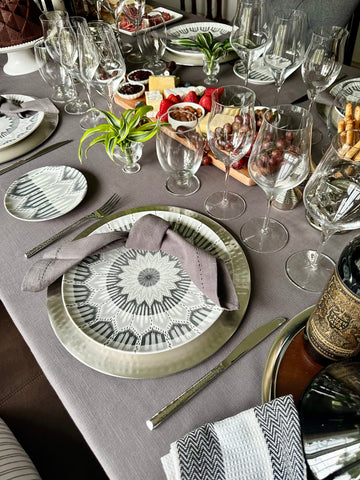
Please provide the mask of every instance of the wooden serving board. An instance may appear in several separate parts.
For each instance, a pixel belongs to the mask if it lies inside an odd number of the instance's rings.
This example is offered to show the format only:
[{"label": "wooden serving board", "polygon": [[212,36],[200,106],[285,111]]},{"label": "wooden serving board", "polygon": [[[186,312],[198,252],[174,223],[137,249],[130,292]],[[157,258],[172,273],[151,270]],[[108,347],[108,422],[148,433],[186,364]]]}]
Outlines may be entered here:
[{"label": "wooden serving board", "polygon": [[[230,176],[234,178],[247,186],[251,186],[255,185],[255,183],[250,176],[247,168],[236,170],[232,168],[230,170]],[[145,101],[145,95],[144,95],[133,100],[128,100],[123,98],[116,94],[115,99],[115,103],[121,107],[125,109],[130,109],[128,108],[134,109],[137,103],[141,101]],[[216,159],[214,155],[210,153],[209,155],[212,161],[213,165],[225,172],[225,168],[224,163]]]}]

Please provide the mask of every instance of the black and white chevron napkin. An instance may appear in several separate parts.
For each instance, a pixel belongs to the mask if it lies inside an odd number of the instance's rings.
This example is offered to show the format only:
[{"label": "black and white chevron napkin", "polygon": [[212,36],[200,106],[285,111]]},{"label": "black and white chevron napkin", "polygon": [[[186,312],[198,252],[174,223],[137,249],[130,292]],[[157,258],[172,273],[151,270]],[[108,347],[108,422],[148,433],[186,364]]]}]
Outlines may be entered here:
[{"label": "black and white chevron napkin", "polygon": [[240,413],[237,415],[215,423],[209,423],[193,431],[171,444],[169,454],[161,458],[162,465],[168,480],[301,480],[306,480],[306,468],[302,445],[299,418],[292,396],[288,395]]}]

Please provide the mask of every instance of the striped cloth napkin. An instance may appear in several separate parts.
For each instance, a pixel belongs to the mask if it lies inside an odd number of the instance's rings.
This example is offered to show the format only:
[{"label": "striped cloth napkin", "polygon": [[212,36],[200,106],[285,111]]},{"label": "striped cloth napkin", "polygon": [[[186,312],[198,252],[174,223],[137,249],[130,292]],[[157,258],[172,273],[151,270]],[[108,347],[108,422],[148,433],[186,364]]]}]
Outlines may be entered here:
[{"label": "striped cloth napkin", "polygon": [[303,452],[299,419],[292,395],[288,395],[240,413],[234,416],[218,422],[206,424],[194,430],[170,445],[170,453],[161,458],[162,465],[168,480],[306,480],[306,466]]}]

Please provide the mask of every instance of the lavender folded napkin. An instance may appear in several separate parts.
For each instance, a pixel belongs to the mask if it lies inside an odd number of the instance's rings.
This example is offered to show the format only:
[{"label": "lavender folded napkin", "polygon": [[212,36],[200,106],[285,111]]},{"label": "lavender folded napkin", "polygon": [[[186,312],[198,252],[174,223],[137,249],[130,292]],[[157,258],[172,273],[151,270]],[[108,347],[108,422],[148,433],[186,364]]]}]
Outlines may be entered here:
[{"label": "lavender folded napkin", "polygon": [[112,249],[124,246],[129,248],[153,251],[161,250],[166,253],[178,258],[187,274],[198,288],[217,305],[227,310],[235,310],[239,309],[238,298],[232,280],[225,264],[222,260],[216,258],[207,252],[191,244],[171,229],[169,223],[157,216],[149,214],[140,218],[133,226],[129,232],[114,232],[94,234],[50,250],[37,262],[28,271],[22,283],[22,290],[36,292],[44,289],[87,256],[102,249]]},{"label": "lavender folded napkin", "polygon": [[23,102],[17,106],[17,103],[10,99],[5,99],[5,97],[1,97],[0,112],[9,115],[16,115],[20,113],[31,112],[57,113],[59,112],[56,106],[52,103],[50,99],[44,98]]},{"label": "lavender folded napkin", "polygon": [[306,480],[306,468],[302,445],[299,418],[292,396],[288,395],[240,413],[237,415],[218,422],[206,424],[194,430],[170,445],[170,453],[161,458],[162,465],[168,480]]}]

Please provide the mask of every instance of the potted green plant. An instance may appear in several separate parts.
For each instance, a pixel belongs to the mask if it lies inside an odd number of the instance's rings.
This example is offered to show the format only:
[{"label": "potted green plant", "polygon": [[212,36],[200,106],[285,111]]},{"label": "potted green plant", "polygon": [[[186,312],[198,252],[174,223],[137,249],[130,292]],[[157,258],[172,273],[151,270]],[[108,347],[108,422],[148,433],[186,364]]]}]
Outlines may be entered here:
[{"label": "potted green plant", "polygon": [[195,39],[185,38],[180,38],[172,40],[173,44],[191,48],[196,48],[203,54],[203,69],[207,76],[204,82],[205,84],[210,85],[218,82],[216,76],[220,69],[219,61],[224,55],[233,50],[229,38],[228,38],[221,42],[215,40],[211,32],[205,33],[198,33]]},{"label": "potted green plant", "polygon": [[[137,162],[141,156],[142,150],[142,143],[152,138],[159,130],[164,123],[157,121],[152,121],[147,117],[147,113],[153,109],[153,106],[143,105],[133,109],[125,110],[119,117],[108,111],[103,111],[95,109],[103,114],[107,123],[86,130],[79,143],[78,156],[81,163],[87,156],[87,151],[96,144],[103,144],[106,152],[110,159],[116,164],[120,162],[124,164],[123,169],[126,173],[134,173],[140,170],[140,166]],[[85,141],[95,135],[97,135],[84,150],[83,145]]]}]

